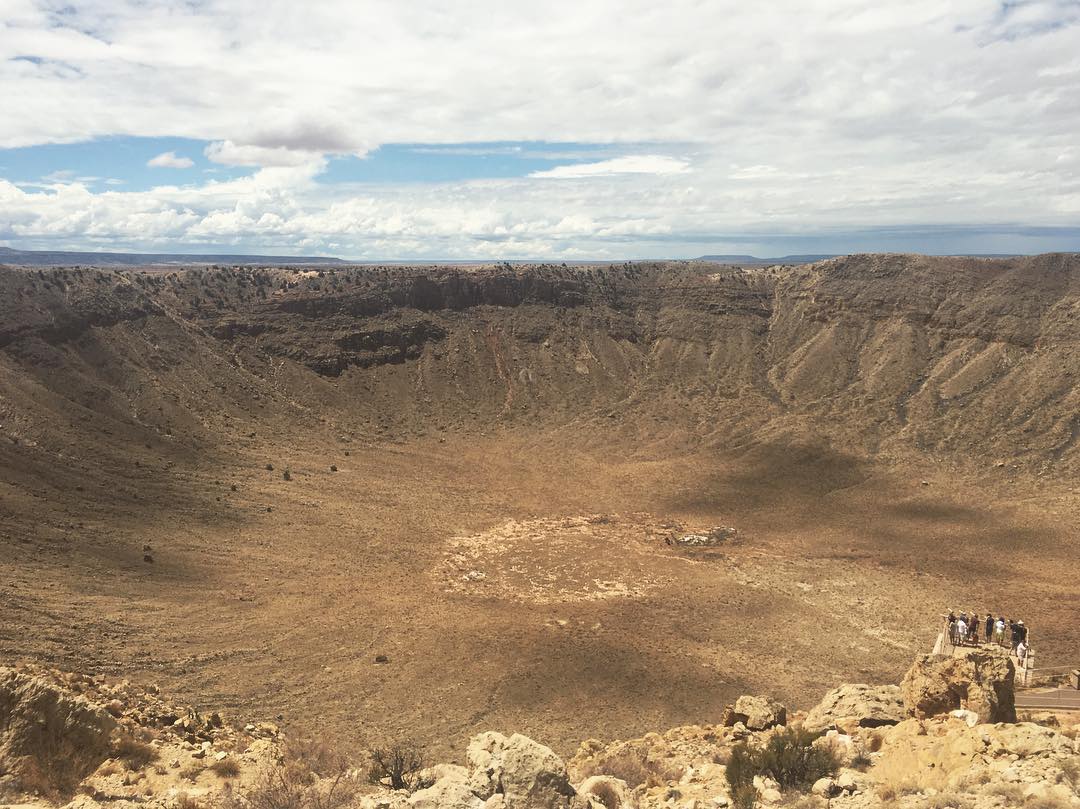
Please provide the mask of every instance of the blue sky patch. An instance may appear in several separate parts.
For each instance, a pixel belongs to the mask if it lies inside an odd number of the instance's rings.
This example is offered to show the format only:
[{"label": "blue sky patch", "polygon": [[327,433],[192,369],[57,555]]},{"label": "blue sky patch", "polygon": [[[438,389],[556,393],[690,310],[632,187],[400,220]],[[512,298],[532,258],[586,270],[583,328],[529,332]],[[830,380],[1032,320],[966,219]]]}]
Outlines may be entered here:
[{"label": "blue sky patch", "polygon": [[[0,178],[28,187],[65,182],[81,182],[96,191],[108,190],[141,191],[164,185],[201,185],[212,180],[226,180],[253,174],[255,167],[222,165],[209,160],[204,153],[210,141],[171,137],[112,137],[67,144],[51,144],[0,150]],[[362,183],[379,184],[460,182],[479,179],[519,178],[552,168],[600,161],[641,149],[643,145],[612,145],[575,143],[495,142],[463,144],[385,144],[364,156],[330,155],[326,169],[316,180],[321,183]],[[164,165],[148,165],[153,160],[167,154],[175,158]]]},{"label": "blue sky patch", "polygon": [[[170,137],[157,138],[111,137],[67,144],[48,144],[10,149],[0,149],[0,177],[18,185],[24,185],[81,182],[95,191],[113,190],[142,191],[165,185],[200,185],[213,179],[224,180],[251,174],[252,168],[225,166],[213,163],[206,158],[203,151],[208,142],[190,139]],[[149,160],[168,152],[192,161],[192,167],[182,169],[147,166]]]}]

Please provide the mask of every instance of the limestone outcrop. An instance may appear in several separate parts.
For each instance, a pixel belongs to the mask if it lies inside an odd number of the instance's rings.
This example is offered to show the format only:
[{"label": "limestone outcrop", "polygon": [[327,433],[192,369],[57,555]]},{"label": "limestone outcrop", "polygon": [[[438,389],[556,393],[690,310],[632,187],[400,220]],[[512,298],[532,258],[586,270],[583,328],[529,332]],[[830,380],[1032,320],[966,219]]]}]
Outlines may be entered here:
[{"label": "limestone outcrop", "polygon": [[469,783],[474,793],[484,800],[501,793],[504,809],[552,809],[569,806],[570,800],[576,793],[568,779],[566,765],[552,750],[520,734],[508,737],[489,731],[474,737],[467,749],[467,761],[472,770]]},{"label": "limestone outcrop", "polygon": [[900,687],[905,708],[909,715],[921,719],[946,714],[954,710],[963,709],[973,712],[981,723],[1016,722],[1014,699],[1014,666],[1006,654],[983,650],[973,650],[962,657],[949,657],[926,655],[917,658],[905,676]]},{"label": "limestone outcrop", "polygon": [[870,728],[896,724],[907,717],[900,687],[894,685],[846,684],[829,691],[818,705],[809,712],[803,723],[809,730],[824,731],[828,729],[849,730],[855,727]]},{"label": "limestone outcrop", "polygon": [[67,794],[109,756],[116,720],[105,709],[38,676],[8,668],[0,668],[0,765],[0,775],[6,771],[14,779],[46,791]]},{"label": "limestone outcrop", "polygon": [[744,696],[738,698],[729,717],[736,722],[740,722],[750,730],[763,730],[776,726],[786,725],[786,708],[780,703],[768,697]]}]

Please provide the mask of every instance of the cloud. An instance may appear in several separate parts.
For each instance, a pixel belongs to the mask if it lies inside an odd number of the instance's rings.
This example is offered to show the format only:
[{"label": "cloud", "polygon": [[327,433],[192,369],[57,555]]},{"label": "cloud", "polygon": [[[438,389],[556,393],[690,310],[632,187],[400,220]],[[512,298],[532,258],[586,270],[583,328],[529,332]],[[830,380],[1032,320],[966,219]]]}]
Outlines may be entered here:
[{"label": "cloud", "polygon": [[684,173],[690,170],[687,162],[676,158],[654,155],[638,155],[621,157],[590,163],[566,165],[531,173],[529,177],[561,179],[597,177],[624,174],[642,174],[663,175]]},{"label": "cloud", "polygon": [[[1074,222],[1080,209],[1080,104],[1080,8],[1074,0],[1035,0],[1001,3],[984,0],[808,0],[797,2],[552,0],[541,15],[527,4],[488,0],[447,5],[443,0],[333,4],[260,3],[255,0],[83,0],[65,5],[32,0],[0,1],[0,98],[19,98],[19,115],[0,116],[0,148],[119,135],[192,138],[211,143],[205,155],[216,164],[256,169],[237,181],[199,172],[200,183],[136,192],[55,172],[44,187],[6,183],[0,196],[0,231],[22,239],[68,238],[145,246],[225,240],[244,245],[334,245],[354,256],[642,255],[740,233],[803,233],[948,223],[959,228],[989,222],[1059,227]],[[439,185],[334,186],[322,174],[327,154],[366,153],[384,143],[464,155],[514,153],[566,162],[529,178]]]},{"label": "cloud", "polygon": [[161,168],[185,169],[194,166],[194,161],[187,157],[179,157],[172,151],[168,151],[154,157],[147,162],[147,167]]},{"label": "cloud", "polygon": [[208,159],[216,163],[232,166],[289,167],[303,166],[321,160],[322,156],[319,151],[299,150],[282,146],[263,146],[251,144],[237,144],[230,140],[212,143],[206,147],[205,154]]}]

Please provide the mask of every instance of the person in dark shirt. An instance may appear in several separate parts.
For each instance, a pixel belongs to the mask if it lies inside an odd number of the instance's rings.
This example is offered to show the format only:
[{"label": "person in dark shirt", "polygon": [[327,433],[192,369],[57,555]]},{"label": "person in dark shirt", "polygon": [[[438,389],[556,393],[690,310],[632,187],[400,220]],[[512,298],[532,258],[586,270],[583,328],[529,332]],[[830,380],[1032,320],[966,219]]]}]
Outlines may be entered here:
[{"label": "person in dark shirt", "polygon": [[985,642],[988,643],[992,642],[994,624],[994,620],[992,615],[988,610],[985,625]]}]

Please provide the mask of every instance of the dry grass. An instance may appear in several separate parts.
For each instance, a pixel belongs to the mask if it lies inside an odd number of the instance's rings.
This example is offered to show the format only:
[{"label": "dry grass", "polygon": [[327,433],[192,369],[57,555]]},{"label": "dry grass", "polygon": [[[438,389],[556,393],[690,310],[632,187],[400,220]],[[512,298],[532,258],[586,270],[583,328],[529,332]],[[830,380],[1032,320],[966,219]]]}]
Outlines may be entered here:
[{"label": "dry grass", "polygon": [[925,804],[926,809],[973,809],[974,805],[974,801],[971,797],[957,793],[951,792],[943,792],[936,795],[928,797]]},{"label": "dry grass", "polygon": [[619,795],[613,786],[608,783],[602,782],[592,787],[589,794],[599,802],[607,809],[620,809],[621,803]]},{"label": "dry grass", "polygon": [[185,792],[181,792],[175,797],[174,809],[200,809],[200,805],[198,801]]},{"label": "dry grass", "polygon": [[210,765],[209,769],[221,778],[232,778],[236,777],[240,774],[241,770],[239,763],[234,759],[230,758],[226,758],[216,761]]},{"label": "dry grass", "polygon": [[897,797],[897,792],[895,788],[887,784],[879,784],[876,789],[877,796],[884,802],[894,801]]},{"label": "dry grass", "polygon": [[683,769],[648,758],[645,752],[628,748],[599,760],[584,768],[581,776],[588,777],[595,775],[608,775],[622,780],[632,789],[644,784],[650,786],[657,786],[678,780],[682,777]]},{"label": "dry grass", "polygon": [[1070,786],[1074,792],[1080,793],[1080,761],[1073,759],[1061,762],[1062,778],[1063,782]]},{"label": "dry grass", "polygon": [[345,756],[335,753],[324,744],[310,740],[299,740],[286,746],[281,762],[262,770],[254,784],[242,793],[236,792],[227,784],[218,803],[221,809],[344,809],[354,803],[359,786],[352,774],[352,764]]},{"label": "dry grass", "polygon": [[147,743],[128,736],[122,736],[113,741],[113,756],[121,761],[127,769],[133,771],[140,770],[159,758],[159,750]]},{"label": "dry grass", "polygon": [[196,761],[193,761],[179,771],[179,776],[184,779],[193,782],[195,782],[204,770],[206,768],[202,764]]},{"label": "dry grass", "polygon": [[1071,805],[1069,801],[1055,797],[1040,797],[1029,799],[1024,805],[1025,809],[1071,809]]}]

